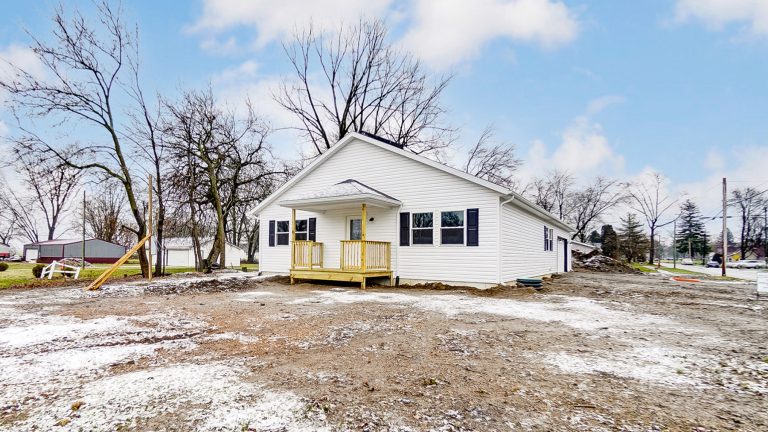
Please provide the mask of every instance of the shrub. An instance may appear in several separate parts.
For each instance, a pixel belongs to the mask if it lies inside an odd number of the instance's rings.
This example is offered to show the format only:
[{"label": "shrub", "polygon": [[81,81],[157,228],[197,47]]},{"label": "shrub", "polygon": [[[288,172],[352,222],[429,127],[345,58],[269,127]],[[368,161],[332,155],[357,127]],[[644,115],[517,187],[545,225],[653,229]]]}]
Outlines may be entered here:
[{"label": "shrub", "polygon": [[7,263],[3,262],[0,262],[0,272],[6,271],[8,268],[9,267]]},{"label": "shrub", "polygon": [[40,278],[42,271],[45,267],[45,265],[43,264],[37,264],[32,268],[32,272],[35,277],[36,278]]}]

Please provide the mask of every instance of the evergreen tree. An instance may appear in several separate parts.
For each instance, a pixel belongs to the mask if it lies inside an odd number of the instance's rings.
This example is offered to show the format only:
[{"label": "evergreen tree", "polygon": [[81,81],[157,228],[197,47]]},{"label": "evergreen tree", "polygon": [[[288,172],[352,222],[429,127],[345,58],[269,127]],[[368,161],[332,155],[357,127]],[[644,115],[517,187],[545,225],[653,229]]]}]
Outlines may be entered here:
[{"label": "evergreen tree", "polygon": [[618,258],[619,249],[619,245],[618,238],[617,234],[611,225],[603,225],[601,231],[601,242],[602,254],[609,257],[614,258]]},{"label": "evergreen tree", "polygon": [[588,238],[588,241],[593,244],[602,242],[601,241],[601,237],[600,233],[596,230],[592,230]]},{"label": "evergreen tree", "polygon": [[676,237],[676,246],[678,253],[688,257],[690,248],[691,258],[697,254],[704,256],[710,250],[705,239],[706,234],[704,225],[702,221],[702,216],[696,204],[690,200],[686,200],[681,206],[681,211],[678,223],[678,229]]},{"label": "evergreen tree", "polygon": [[644,232],[642,223],[638,220],[636,215],[632,213],[628,213],[626,217],[621,219],[622,225],[619,231],[618,237],[619,243],[619,253],[629,262],[644,260],[649,247],[650,243]]}]

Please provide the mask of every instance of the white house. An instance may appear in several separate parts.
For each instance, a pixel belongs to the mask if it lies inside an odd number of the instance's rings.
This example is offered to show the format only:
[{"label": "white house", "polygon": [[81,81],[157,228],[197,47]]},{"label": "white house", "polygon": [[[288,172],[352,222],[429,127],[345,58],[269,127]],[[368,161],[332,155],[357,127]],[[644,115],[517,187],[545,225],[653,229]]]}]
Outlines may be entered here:
[{"label": "white house", "polygon": [[509,189],[412,153],[395,144],[367,134],[352,133],[346,136],[251,211],[260,219],[259,263],[261,272],[268,274],[290,274],[293,279],[323,279],[361,282],[363,288],[367,278],[388,277],[402,283],[439,282],[486,287],[524,277],[532,277],[567,271],[570,267],[570,233],[575,229]]},{"label": "white house", "polygon": [[[191,237],[178,237],[176,238],[167,238],[163,240],[163,264],[167,267],[195,267],[195,254]],[[247,260],[247,254],[242,248],[227,242],[225,251],[226,267],[236,267],[240,266],[241,260]],[[205,259],[213,246],[213,239],[208,239],[201,242],[201,250]],[[157,251],[156,244],[152,242],[152,254],[156,257]]]}]

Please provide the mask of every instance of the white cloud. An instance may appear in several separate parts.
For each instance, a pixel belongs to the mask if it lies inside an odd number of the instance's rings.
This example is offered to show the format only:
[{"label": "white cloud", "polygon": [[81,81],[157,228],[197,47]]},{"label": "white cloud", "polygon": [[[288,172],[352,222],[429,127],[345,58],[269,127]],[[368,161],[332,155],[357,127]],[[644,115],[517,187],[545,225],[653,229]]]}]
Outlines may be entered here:
[{"label": "white cloud", "polygon": [[624,157],[616,152],[605,135],[600,123],[593,121],[591,117],[614,105],[624,102],[624,97],[617,95],[608,95],[593,100],[588,103],[584,114],[577,116],[570,122],[562,133],[560,143],[552,152],[543,141],[539,140],[533,142],[524,159],[524,164],[517,176],[525,182],[540,176],[553,169],[567,171],[575,175],[579,181],[587,181],[597,175],[618,176],[623,175],[625,162]]},{"label": "white cloud", "polygon": [[536,43],[546,47],[553,47],[569,42],[575,38],[579,26],[572,12],[562,2],[547,0],[416,0],[413,22],[413,27],[408,30],[402,41],[404,47],[415,52],[433,67],[443,68],[477,56],[485,44],[497,39]]},{"label": "white cloud", "polygon": [[768,1],[762,0],[678,0],[676,6],[676,17],[678,21],[699,20],[712,29],[719,30],[730,24],[743,24],[749,33],[759,36],[768,36]]},{"label": "white cloud", "polygon": [[586,116],[581,116],[574,119],[561,135],[561,143],[551,152],[544,142],[538,140],[533,143],[524,159],[525,163],[518,175],[525,181],[544,174],[548,171],[555,169],[567,171],[573,174],[581,181],[586,181],[599,174],[610,176],[620,175],[624,168],[624,158],[613,149],[604,133],[600,124],[590,121]]},{"label": "white cloud", "polygon": [[609,107],[614,105],[623,103],[625,100],[623,96],[617,95],[607,95],[590,101],[587,107],[587,115],[590,116],[595,115],[603,111]]},{"label": "white cloud", "polygon": [[[16,73],[14,68],[18,68],[26,71],[36,78],[41,78],[45,76],[45,70],[35,54],[30,48],[16,44],[12,44],[0,49],[0,79],[5,80],[12,79]],[[0,90],[0,103],[5,98]]]},{"label": "white cloud", "polygon": [[[307,0],[282,0],[278,2],[263,0],[204,0],[202,16],[188,30],[195,32],[207,32],[209,36],[204,44],[212,46],[221,46],[210,39],[210,32],[217,33],[243,26],[254,26],[257,32],[255,43],[257,47],[262,47],[272,41],[281,40],[290,35],[296,30],[312,25],[319,31],[335,30],[340,23],[357,21],[361,16],[379,17],[385,14],[393,0],[371,0],[363,2],[356,0],[327,0],[323,1]],[[227,44],[235,44],[234,39],[229,39]]]},{"label": "white cloud", "polygon": [[258,72],[259,66],[257,62],[252,60],[248,60],[235,67],[228,68],[213,76],[212,81],[214,84],[221,83],[228,83],[233,81],[246,80],[250,80],[256,77]]}]

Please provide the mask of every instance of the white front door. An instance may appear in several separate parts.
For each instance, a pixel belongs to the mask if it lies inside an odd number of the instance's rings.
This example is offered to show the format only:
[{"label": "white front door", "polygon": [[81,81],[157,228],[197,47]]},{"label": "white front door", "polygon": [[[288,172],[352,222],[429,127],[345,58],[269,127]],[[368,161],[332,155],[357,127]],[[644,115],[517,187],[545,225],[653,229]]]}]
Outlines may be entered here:
[{"label": "white front door", "polygon": [[557,272],[562,273],[566,271],[566,262],[567,244],[567,240],[558,237],[557,246]]},{"label": "white front door", "polygon": [[361,240],[362,232],[362,220],[360,216],[346,216],[345,239],[348,240]]}]

